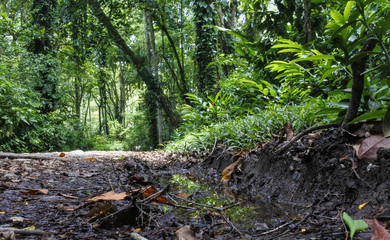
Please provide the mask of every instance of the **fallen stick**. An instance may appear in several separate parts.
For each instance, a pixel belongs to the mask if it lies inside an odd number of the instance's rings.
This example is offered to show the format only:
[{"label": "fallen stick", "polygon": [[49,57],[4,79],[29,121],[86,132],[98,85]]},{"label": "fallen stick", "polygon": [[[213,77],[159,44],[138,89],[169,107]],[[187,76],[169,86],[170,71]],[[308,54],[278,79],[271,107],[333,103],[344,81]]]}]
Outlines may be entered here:
[{"label": "fallen stick", "polygon": [[280,154],[282,153],[295,142],[297,141],[305,135],[312,132],[317,130],[329,128],[334,127],[338,127],[341,125],[339,124],[332,123],[330,124],[325,124],[311,127],[304,130],[294,137],[287,143],[281,147],[276,151],[276,154]]},{"label": "fallen stick", "polygon": [[8,153],[0,153],[0,158],[19,159],[17,158],[24,159],[32,159],[51,160],[70,160],[69,158],[61,157],[49,156],[45,154],[32,154],[34,153],[26,154]]},{"label": "fallen stick", "polygon": [[8,228],[0,228],[0,232],[5,232],[10,231],[16,233],[14,234],[27,235],[43,235],[47,234],[47,232],[39,230],[32,230],[24,229]]}]

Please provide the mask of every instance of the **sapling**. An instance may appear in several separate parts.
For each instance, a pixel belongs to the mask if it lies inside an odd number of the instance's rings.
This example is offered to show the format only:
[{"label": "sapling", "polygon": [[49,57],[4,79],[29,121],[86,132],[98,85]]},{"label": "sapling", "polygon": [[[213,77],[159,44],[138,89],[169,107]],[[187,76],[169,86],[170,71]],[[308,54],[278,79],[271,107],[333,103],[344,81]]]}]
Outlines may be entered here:
[{"label": "sapling", "polygon": [[352,240],[354,235],[356,231],[362,231],[368,228],[368,224],[364,221],[360,219],[355,220],[350,217],[346,212],[343,212],[343,219],[346,224],[348,227],[350,231],[350,239]]}]

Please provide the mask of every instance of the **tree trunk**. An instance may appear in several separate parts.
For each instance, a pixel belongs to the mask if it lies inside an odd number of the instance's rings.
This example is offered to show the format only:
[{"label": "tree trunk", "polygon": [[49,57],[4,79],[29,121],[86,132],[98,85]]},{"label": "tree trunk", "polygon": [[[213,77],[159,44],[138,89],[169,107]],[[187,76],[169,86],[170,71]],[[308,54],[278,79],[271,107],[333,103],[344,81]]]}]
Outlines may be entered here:
[{"label": "tree trunk", "polygon": [[[194,54],[197,67],[197,74],[198,92],[202,94],[204,97],[210,94],[213,94],[216,87],[216,81],[215,77],[216,75],[215,66],[208,66],[214,59],[216,52],[216,34],[214,29],[204,25],[215,25],[214,17],[214,13],[212,5],[214,4],[212,0],[208,0],[204,1],[195,1],[194,6],[195,21],[196,31],[196,37],[195,41],[196,47],[195,54]],[[206,6],[203,4],[206,3]]]},{"label": "tree trunk", "polygon": [[188,104],[190,103],[188,98],[187,98],[185,94],[189,92],[187,83],[185,75],[183,63],[181,61],[174,42],[172,38],[169,33],[169,32],[164,23],[160,22],[160,21],[155,15],[154,18],[155,19],[157,24],[167,37],[171,48],[176,60],[177,64],[178,64],[180,79],[181,85],[179,85],[180,95],[181,99],[187,103]]},{"label": "tree trunk", "polygon": [[312,32],[311,15],[311,0],[305,0],[304,3],[304,23],[305,35],[305,39],[306,43],[308,43],[312,41]]},{"label": "tree trunk", "polygon": [[[155,46],[154,39],[154,31],[151,16],[151,14],[149,10],[144,9],[144,16],[145,34],[146,42],[145,46],[147,55],[147,63],[148,67],[153,74],[156,81],[158,81],[157,65],[155,57],[155,52],[153,52],[153,46]],[[162,121],[158,121],[158,103],[148,96],[150,93],[148,92],[145,99],[147,104],[148,117],[149,127],[149,136],[152,147],[156,148],[160,142],[159,129],[159,123]]]},{"label": "tree trunk", "polygon": [[[28,47],[31,52],[37,55],[44,55],[50,58],[54,53],[51,39],[53,34],[54,12],[57,6],[57,0],[34,0],[32,7],[32,22],[37,29],[36,32],[43,31],[42,35],[32,40]],[[45,59],[43,63],[44,67],[38,70],[39,76],[35,88],[41,95],[42,101],[40,108],[41,112],[45,114],[52,112],[58,108],[57,86],[58,82],[57,76],[52,72],[55,67],[53,63]]]},{"label": "tree trunk", "polygon": [[148,69],[135,53],[128,46],[117,30],[112,24],[109,18],[105,14],[101,8],[100,3],[96,0],[87,0],[92,9],[93,13],[106,28],[110,36],[117,45],[124,53],[128,60],[133,64],[137,71],[140,76],[145,83],[148,89],[152,96],[153,101],[159,102],[164,111],[169,118],[170,122],[172,126],[177,127],[181,120],[179,115],[175,109],[173,109],[168,98],[164,94],[162,90],[160,85],[153,76]]},{"label": "tree trunk", "polygon": [[[353,75],[352,90],[351,96],[347,112],[345,117],[342,123],[343,128],[348,128],[348,123],[354,119],[357,115],[361,99],[364,87],[364,80],[365,78],[364,73],[366,70],[366,63],[368,59],[368,54],[366,56],[352,63],[351,67]],[[362,54],[372,51],[375,47],[377,40],[370,37],[363,45],[363,46],[359,53]]]}]

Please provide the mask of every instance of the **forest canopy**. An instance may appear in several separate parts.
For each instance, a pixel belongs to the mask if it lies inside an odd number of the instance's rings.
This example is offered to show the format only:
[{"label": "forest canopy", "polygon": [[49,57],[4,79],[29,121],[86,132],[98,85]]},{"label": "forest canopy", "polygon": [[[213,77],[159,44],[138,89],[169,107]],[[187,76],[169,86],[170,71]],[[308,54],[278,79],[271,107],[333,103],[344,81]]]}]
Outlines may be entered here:
[{"label": "forest canopy", "polygon": [[342,1],[324,0],[275,0],[271,1],[257,0],[196,0],[141,0],[137,1],[115,0],[0,0],[0,151],[15,152],[34,152],[77,149],[116,150],[147,150],[164,147],[172,151],[207,151],[217,144],[240,148],[255,146],[282,129],[287,121],[297,130],[324,123],[339,123],[345,128],[356,121],[383,120],[384,133],[390,129],[389,95],[390,75],[390,2],[366,0]]}]

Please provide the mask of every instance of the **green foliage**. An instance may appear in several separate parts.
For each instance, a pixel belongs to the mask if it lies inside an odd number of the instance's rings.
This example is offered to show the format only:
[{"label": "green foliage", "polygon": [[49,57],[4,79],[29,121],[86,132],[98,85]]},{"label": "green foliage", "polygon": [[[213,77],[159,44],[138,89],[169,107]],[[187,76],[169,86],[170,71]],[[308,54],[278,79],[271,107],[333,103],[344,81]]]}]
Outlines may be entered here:
[{"label": "green foliage", "polygon": [[357,220],[353,219],[345,212],[343,212],[343,219],[344,221],[347,225],[350,230],[350,239],[352,240],[356,231],[362,231],[368,228],[368,224],[364,221],[359,219]]},{"label": "green foliage", "polygon": [[217,144],[223,144],[230,148],[236,148],[241,149],[254,147],[261,143],[265,140],[273,138],[273,133],[278,132],[282,129],[284,123],[289,122],[293,122],[293,128],[297,131],[315,124],[326,120],[330,115],[319,112],[326,107],[326,102],[320,99],[312,98],[298,105],[272,105],[267,107],[254,109],[254,114],[234,117],[228,120],[217,122],[201,128],[196,128],[191,131],[187,130],[187,134],[177,136],[177,140],[167,144],[165,149],[168,151],[191,152],[200,153],[209,151]]}]

